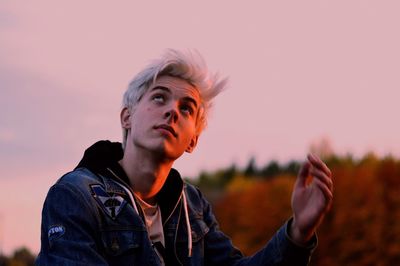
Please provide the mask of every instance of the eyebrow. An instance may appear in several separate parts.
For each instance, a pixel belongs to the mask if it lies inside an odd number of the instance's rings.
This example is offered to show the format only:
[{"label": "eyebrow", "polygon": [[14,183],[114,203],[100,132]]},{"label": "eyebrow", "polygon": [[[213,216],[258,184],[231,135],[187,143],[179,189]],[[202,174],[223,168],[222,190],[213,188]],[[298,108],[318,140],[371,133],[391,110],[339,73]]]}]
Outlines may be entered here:
[{"label": "eyebrow", "polygon": [[160,90],[165,91],[169,93],[171,93],[171,90],[169,88],[162,86],[155,86],[157,87],[153,87],[151,90],[151,91]]},{"label": "eyebrow", "polygon": [[[160,90],[164,91],[171,94],[171,89],[167,87],[161,86],[157,86],[153,88],[152,87],[151,91]],[[197,101],[191,97],[189,96],[187,96],[182,99],[185,101],[187,101],[192,103],[195,107],[196,109],[198,106]]]}]

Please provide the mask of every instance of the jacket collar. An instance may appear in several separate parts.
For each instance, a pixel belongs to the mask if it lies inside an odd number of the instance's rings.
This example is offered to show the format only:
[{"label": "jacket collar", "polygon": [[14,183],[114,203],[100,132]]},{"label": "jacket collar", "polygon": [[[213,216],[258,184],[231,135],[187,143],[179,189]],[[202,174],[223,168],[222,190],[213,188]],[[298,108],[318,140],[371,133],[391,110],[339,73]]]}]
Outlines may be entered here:
[{"label": "jacket collar", "polygon": [[[103,140],[97,142],[86,150],[83,157],[76,168],[84,167],[99,175],[105,177],[105,190],[110,193],[114,193],[122,195],[126,195],[126,192],[114,182],[107,182],[111,179],[123,184],[129,188],[130,184],[129,179],[123,169],[118,162],[123,156],[123,151],[121,143],[115,142],[111,142],[107,140]],[[183,191],[184,183],[178,171],[172,168],[171,169],[163,186],[157,196],[157,200],[161,210],[163,224],[165,223],[175,209],[179,202]]]}]

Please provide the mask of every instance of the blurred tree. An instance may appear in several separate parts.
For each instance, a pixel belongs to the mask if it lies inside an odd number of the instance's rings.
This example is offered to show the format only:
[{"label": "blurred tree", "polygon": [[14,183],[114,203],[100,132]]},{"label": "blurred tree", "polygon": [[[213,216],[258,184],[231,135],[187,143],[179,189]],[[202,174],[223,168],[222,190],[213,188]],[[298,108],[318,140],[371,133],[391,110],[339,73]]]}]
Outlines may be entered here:
[{"label": "blurred tree", "polygon": [[[15,265],[34,266],[34,262],[35,258],[29,250],[25,247],[21,247],[14,252],[12,259],[16,264]],[[15,264],[10,264],[10,266],[12,265],[15,266],[13,265]]]},{"label": "blurred tree", "polygon": [[34,264],[35,257],[26,247],[22,247],[14,251],[13,255],[9,258],[5,256],[1,255],[0,256],[0,266],[33,266]]},{"label": "blurred tree", "polygon": [[290,197],[294,179],[291,177],[281,177],[269,180],[264,180],[250,179],[242,177],[237,177],[230,183],[228,191],[224,197],[216,205],[216,212],[223,231],[232,237],[233,243],[239,247],[244,253],[250,255],[263,246],[274,233],[289,216],[291,212],[290,201]]},{"label": "blurred tree", "polygon": [[[341,157],[333,154],[324,160],[332,171],[335,187],[333,206],[318,231],[319,244],[313,255],[310,265],[336,266],[343,265],[349,266],[368,265],[387,266],[400,265],[400,161],[391,156],[381,159],[371,152],[357,161],[350,153]],[[290,198],[293,183],[301,162],[291,161],[286,165],[280,166],[277,161],[272,161],[257,173],[254,159],[249,161],[247,168],[254,176],[275,177],[273,178],[250,178],[232,167],[207,174],[206,183],[212,184],[214,195],[218,195],[214,204],[215,212],[222,229],[244,253],[250,255],[263,246],[279,226],[291,215]]]},{"label": "blurred tree", "polygon": [[226,193],[232,192],[233,193],[238,192],[242,192],[246,191],[253,186],[253,184],[258,180],[251,178],[249,178],[243,175],[236,175],[226,187],[225,190]]},{"label": "blurred tree", "polygon": [[279,164],[278,163],[278,162],[273,160],[260,171],[260,175],[263,177],[267,178],[276,176],[281,173],[281,169]]},{"label": "blurred tree", "polygon": [[[348,266],[368,265],[389,266],[400,265],[400,209],[400,161],[389,156],[381,160],[374,153],[369,153],[359,160],[355,160],[351,154],[341,157],[333,155],[325,160],[332,171],[335,185],[335,194],[332,209],[327,215],[318,232],[319,244],[311,260],[311,265],[335,266],[344,265]],[[214,205],[216,214],[222,229],[244,253],[250,255],[263,246],[276,230],[291,215],[290,198],[295,177],[294,173],[300,163],[292,162],[282,168],[278,163],[272,161],[260,173],[267,174],[275,173],[275,178],[261,179],[249,179],[244,176],[236,175],[227,183],[225,192],[218,202]]]},{"label": "blurred tree", "polygon": [[229,168],[225,169],[221,169],[217,171],[214,175],[214,179],[215,177],[218,181],[219,187],[223,188],[224,187],[234,178],[237,173],[237,169],[235,164],[232,164]]},{"label": "blurred tree", "polygon": [[4,266],[8,265],[9,260],[6,256],[2,255],[0,255],[0,266]]},{"label": "blurred tree", "polygon": [[383,241],[386,245],[385,249],[381,249],[381,254],[385,256],[385,260],[388,265],[400,265],[400,192],[400,162],[396,162],[392,156],[389,156],[383,159],[377,169],[377,175],[383,184],[383,202],[385,214],[382,219],[385,225],[382,229]]},{"label": "blurred tree", "polygon": [[283,167],[283,172],[290,175],[297,176],[299,169],[300,171],[301,164],[298,162],[291,160],[287,165]]},{"label": "blurred tree", "polygon": [[251,157],[249,161],[247,166],[244,171],[244,175],[248,177],[253,177],[258,175],[257,170],[255,157]]}]

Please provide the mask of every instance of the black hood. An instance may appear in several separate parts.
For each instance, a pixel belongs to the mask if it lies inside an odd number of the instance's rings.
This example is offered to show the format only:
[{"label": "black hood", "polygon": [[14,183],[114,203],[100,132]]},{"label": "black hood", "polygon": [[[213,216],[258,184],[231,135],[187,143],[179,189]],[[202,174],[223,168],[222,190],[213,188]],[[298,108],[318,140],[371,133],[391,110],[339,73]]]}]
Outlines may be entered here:
[{"label": "black hood", "polygon": [[97,142],[88,148],[84,153],[83,157],[75,169],[82,167],[86,168],[97,174],[101,174],[105,175],[107,172],[107,168],[113,169],[122,180],[128,184],[129,184],[129,180],[122,168],[118,162],[123,158],[123,153],[122,144],[118,142],[113,142],[106,140],[102,140]]}]

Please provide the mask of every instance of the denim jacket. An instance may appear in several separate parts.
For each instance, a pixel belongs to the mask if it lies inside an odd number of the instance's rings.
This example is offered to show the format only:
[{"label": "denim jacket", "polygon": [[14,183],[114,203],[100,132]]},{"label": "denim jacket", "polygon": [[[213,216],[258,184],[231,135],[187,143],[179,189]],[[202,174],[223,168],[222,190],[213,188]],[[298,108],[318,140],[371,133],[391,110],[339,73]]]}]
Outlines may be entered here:
[{"label": "denim jacket", "polygon": [[[121,144],[101,140],[87,150],[84,157],[76,169],[61,178],[50,188],[43,207],[41,233],[41,249],[35,265],[161,265],[160,260],[149,238],[141,210],[137,208],[136,200],[130,190],[127,177],[117,162],[122,156]],[[265,247],[251,257],[244,257],[240,251],[233,246],[231,240],[220,230],[210,205],[197,188],[183,181],[176,170],[171,169],[168,178],[157,197],[161,212],[165,239],[164,261],[167,265],[307,265],[316,243],[316,238],[309,247],[300,247],[293,243],[287,235],[287,229],[290,225],[290,221],[281,227]],[[191,237],[187,234],[190,230]]]}]

